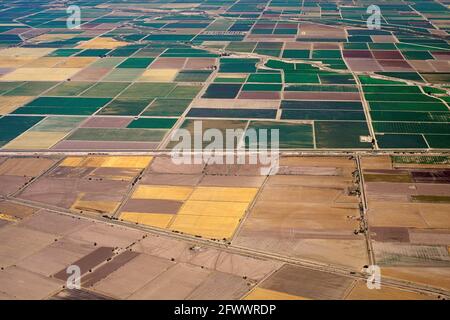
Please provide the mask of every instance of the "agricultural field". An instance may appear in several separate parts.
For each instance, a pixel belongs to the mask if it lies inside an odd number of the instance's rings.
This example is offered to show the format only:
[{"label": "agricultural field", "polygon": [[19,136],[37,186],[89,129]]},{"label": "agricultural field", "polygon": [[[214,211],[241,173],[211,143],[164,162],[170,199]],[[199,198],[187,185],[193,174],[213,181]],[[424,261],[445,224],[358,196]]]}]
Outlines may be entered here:
[{"label": "agricultural field", "polygon": [[[262,165],[236,165],[202,164],[176,165],[166,156],[58,156],[43,157],[0,157],[0,179],[3,197],[0,201],[0,278],[3,299],[211,299],[280,300],[439,299],[448,292],[449,242],[448,206],[450,195],[448,188],[449,157],[409,157],[369,156],[358,159],[351,157],[288,156],[280,158],[280,170],[276,175],[264,176],[258,174]],[[369,290],[363,275],[372,258],[382,268],[383,284],[381,290]],[[81,290],[65,289],[67,265],[79,265],[81,269]],[[361,182],[368,200],[366,213],[360,193]],[[368,232],[363,231],[365,217],[369,219]],[[357,171],[360,160],[363,174],[361,180]],[[32,290],[23,284],[23,278],[32,283]],[[294,259],[289,264],[283,259]],[[173,281],[181,283],[173,287]]]},{"label": "agricultural field", "polygon": [[[380,3],[381,29],[368,29],[365,21],[368,17],[364,1],[354,1],[352,7],[333,1],[214,1],[192,0],[180,2],[157,0],[142,2],[135,0],[131,10],[120,0],[80,2],[81,17],[80,28],[68,29],[66,23],[67,14],[61,4],[27,6],[25,0],[1,5],[0,38],[0,151],[70,151],[167,150],[173,148],[171,141],[174,132],[196,120],[243,121],[245,128],[275,128],[280,130],[280,148],[286,150],[450,150],[449,108],[450,48],[446,38],[448,8],[444,1],[399,1],[395,4]],[[67,125],[52,127],[56,117],[70,118]]]},{"label": "agricultural field", "polygon": [[447,160],[439,157],[394,157],[391,162],[384,157],[373,157],[363,158],[362,165],[368,201],[369,230],[375,259],[383,269],[386,276],[405,280],[431,284],[449,290],[450,286],[448,282],[450,269],[449,249],[450,243],[450,221],[447,216],[450,211],[450,184],[448,165],[442,164]]},{"label": "agricultural field", "polygon": [[[412,1],[314,0],[130,0],[34,1],[0,1],[0,299],[270,300],[437,300],[450,298],[450,2],[446,0]],[[81,267],[81,289],[68,290],[66,269],[73,264]],[[371,270],[375,265],[381,272],[381,288],[370,290]],[[378,5],[380,25],[369,25],[368,5]],[[80,9],[79,22],[66,11],[70,4]],[[219,146],[219,153],[211,153],[211,145]],[[274,151],[269,159],[263,157],[266,150]],[[184,159],[175,159],[182,149]]]}]

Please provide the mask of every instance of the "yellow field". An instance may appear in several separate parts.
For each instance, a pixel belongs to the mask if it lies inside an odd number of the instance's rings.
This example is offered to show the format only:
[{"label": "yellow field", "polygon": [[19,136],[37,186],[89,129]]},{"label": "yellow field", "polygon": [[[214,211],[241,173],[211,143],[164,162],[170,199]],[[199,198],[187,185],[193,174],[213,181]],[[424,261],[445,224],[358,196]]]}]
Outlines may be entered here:
[{"label": "yellow field", "polygon": [[107,160],[103,163],[102,167],[126,168],[140,168],[142,169],[147,167],[150,163],[153,158],[154,157],[148,156],[115,156],[113,157],[107,157]]},{"label": "yellow field", "polygon": [[142,185],[137,188],[133,195],[131,199],[147,199],[170,200],[174,200],[183,201],[187,199],[194,189],[190,187],[166,186],[156,186]]},{"label": "yellow field", "polygon": [[71,77],[77,73],[82,69],[78,68],[19,68],[12,72],[5,75],[0,78],[1,81],[64,81]]},{"label": "yellow field", "polygon": [[[189,234],[210,238],[219,239],[230,238],[234,233],[251,200],[256,193],[257,188],[211,188],[205,187],[194,189],[193,187],[175,186],[160,186],[142,185],[137,188],[131,199],[150,199],[165,200],[186,201],[181,208],[177,215],[147,214],[128,212],[122,213],[121,219],[157,227],[162,228],[167,228]],[[230,202],[216,200],[219,199],[236,199],[237,189],[243,189],[241,196],[237,198],[246,202],[240,202],[234,201]],[[193,196],[197,191],[197,197]],[[203,200],[192,200],[195,198]],[[203,199],[213,199],[210,201]]]},{"label": "yellow field", "polygon": [[229,202],[207,201],[198,201],[190,200],[192,197],[187,201],[186,201],[178,213],[178,215],[191,215],[204,216],[227,217],[235,217],[239,218],[243,216],[248,206],[248,203]]},{"label": "yellow field", "polygon": [[149,165],[153,157],[149,156],[109,156],[104,157],[100,156],[90,156],[86,157],[68,157],[64,159],[60,166],[77,167],[94,167],[98,168],[102,167],[113,168],[143,169]]},{"label": "yellow field", "polygon": [[239,223],[239,218],[235,217],[221,217],[205,216],[183,215],[178,214],[169,228],[178,231],[194,235],[215,239],[230,239]]},{"label": "yellow field", "polygon": [[106,161],[106,157],[96,156],[91,156],[84,158],[82,165],[79,166],[86,167],[91,167],[98,168],[102,167],[103,163]]},{"label": "yellow field", "polygon": [[83,68],[95,61],[97,61],[97,58],[93,57],[70,57],[68,58],[67,58],[56,66],[56,68]]},{"label": "yellow field", "polygon": [[308,300],[308,299],[298,296],[292,295],[285,293],[267,289],[261,288],[256,288],[250,292],[244,299],[245,300]]},{"label": "yellow field", "polygon": [[81,166],[82,163],[84,158],[82,157],[66,157],[60,164],[60,166],[74,167]]},{"label": "yellow field", "polygon": [[0,115],[5,115],[12,112],[19,107],[34,99],[34,97],[30,96],[0,96]]},{"label": "yellow field", "polygon": [[252,201],[258,191],[258,188],[240,188],[218,187],[198,187],[193,193],[190,199],[193,200],[216,201],[244,202],[248,203]]},{"label": "yellow field", "polygon": [[249,203],[241,202],[200,201],[191,200],[192,196],[184,204],[176,216],[169,228],[173,230],[179,231],[208,238],[221,239],[227,239],[231,238],[239,224],[241,218],[245,213]]},{"label": "yellow field", "polygon": [[3,60],[3,57],[30,57],[37,58],[45,56],[57,49],[51,48],[25,48],[21,47],[19,48],[8,48],[0,50],[0,58],[1,56]]},{"label": "yellow field", "polygon": [[120,204],[120,202],[105,201],[90,201],[78,200],[72,205],[71,210],[88,211],[102,213],[112,213],[117,209]]},{"label": "yellow field", "polygon": [[19,219],[13,216],[6,214],[0,213],[0,220],[3,220],[11,222],[18,222],[19,220]]},{"label": "yellow field", "polygon": [[67,132],[26,132],[21,135],[4,146],[2,149],[48,149],[64,138],[67,134]]},{"label": "yellow field", "polygon": [[126,46],[129,43],[125,42],[119,41],[112,38],[104,37],[98,37],[100,38],[95,38],[91,40],[84,42],[76,47],[78,49],[114,49],[118,47]]},{"label": "yellow field", "polygon": [[173,217],[173,215],[169,214],[157,214],[151,213],[153,214],[143,213],[124,212],[120,215],[120,219],[127,221],[136,223],[155,227],[160,228],[166,229]]},{"label": "yellow field", "polygon": [[56,49],[48,48],[8,48],[0,50],[0,67],[17,68],[25,65],[37,59],[45,56],[54,51]]},{"label": "yellow field", "polygon": [[[160,186],[142,185],[137,188],[131,199],[151,199],[166,200],[185,201],[171,224],[169,220],[161,217],[149,215],[145,215],[146,224],[158,227],[162,227],[182,232],[207,238],[222,239],[227,239],[232,237],[241,219],[259,189],[255,188],[237,188],[215,187],[200,187],[196,188],[181,186]],[[134,214],[125,216],[130,221],[134,221],[145,224],[142,220],[144,216]]]},{"label": "yellow field", "polygon": [[178,73],[179,69],[149,69],[145,71],[144,72],[138,81],[153,82],[172,82]]},{"label": "yellow field", "polygon": [[54,57],[40,57],[42,58],[35,59],[23,66],[26,68],[51,68],[62,62],[66,60],[68,58]]},{"label": "yellow field", "polygon": [[50,42],[54,41],[71,39],[79,35],[75,34],[44,34],[42,35],[41,35],[31,39],[33,43],[40,42]]},{"label": "yellow field", "polygon": [[0,67],[3,68],[17,68],[22,66],[35,60],[37,59],[33,57],[1,57],[0,55]]}]

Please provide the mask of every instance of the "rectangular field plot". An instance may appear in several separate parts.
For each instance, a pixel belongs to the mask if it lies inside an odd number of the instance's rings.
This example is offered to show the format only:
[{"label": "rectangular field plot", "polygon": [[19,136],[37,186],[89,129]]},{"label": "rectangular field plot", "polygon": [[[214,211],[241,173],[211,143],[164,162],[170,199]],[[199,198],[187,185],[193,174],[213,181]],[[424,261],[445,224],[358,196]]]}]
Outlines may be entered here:
[{"label": "rectangular field plot", "polygon": [[117,115],[126,116],[137,116],[154,100],[150,98],[145,99],[127,98],[116,98],[108,104],[98,112],[99,115],[112,116],[119,116]]},{"label": "rectangular field plot", "polygon": [[277,111],[268,109],[224,109],[202,108],[193,108],[189,110],[186,116],[194,118],[234,118],[245,118],[249,119],[254,118],[271,119],[275,119]]},{"label": "rectangular field plot", "polygon": [[81,98],[57,97],[41,97],[32,101],[23,107],[18,109],[13,113],[20,114],[43,114],[66,115],[89,115],[94,113],[108,103],[111,99],[107,98]]},{"label": "rectangular field plot", "polygon": [[363,110],[362,102],[348,102],[326,101],[316,101],[298,100],[300,101],[292,100],[283,100],[281,103],[281,108],[284,109],[307,110],[342,110],[346,111]]},{"label": "rectangular field plot", "polygon": [[238,94],[242,86],[238,84],[211,84],[207,89],[204,95],[203,94],[203,98],[216,99],[231,99],[235,98]]},{"label": "rectangular field plot", "polygon": [[317,148],[336,149],[346,148],[351,149],[364,149],[371,148],[371,143],[361,141],[361,136],[369,136],[369,130],[366,122],[334,121],[336,122],[328,121],[315,121],[314,125]]},{"label": "rectangular field plot", "polygon": [[99,82],[91,87],[87,90],[83,92],[80,96],[85,97],[97,97],[112,98],[116,96],[126,88],[129,86],[129,83],[117,83]]},{"label": "rectangular field plot", "polygon": [[127,59],[117,66],[117,68],[141,68],[145,69],[146,68],[152,63],[154,59],[150,58],[129,58]]},{"label": "rectangular field plot", "polygon": [[[243,132],[246,126],[248,121],[242,120],[222,120],[200,119],[186,119],[182,124],[180,128],[188,130],[190,134],[191,139],[188,149],[195,150],[199,146],[193,142],[195,142],[195,137],[200,134],[203,135],[206,130],[210,129],[214,129],[220,131],[222,135],[221,137],[223,140],[222,142],[225,147],[226,143],[225,139],[226,135],[226,129],[233,130],[241,129],[241,131],[237,132],[236,141],[239,141],[242,137]],[[172,142],[165,147],[169,149],[174,147],[178,143]],[[202,141],[202,148],[206,147],[210,143],[206,141]],[[189,143],[188,141],[184,142],[182,143]]]},{"label": "rectangular field plot", "polygon": [[120,218],[126,221],[135,222],[159,228],[166,228],[180,232],[215,239],[226,239],[232,236],[247,208],[257,193],[258,188],[239,188],[203,186],[196,187],[187,185],[148,185],[141,183],[123,209]]},{"label": "rectangular field plot", "polygon": [[168,130],[159,130],[132,128],[120,129],[98,128],[79,128],[67,138],[68,140],[105,141],[131,141],[152,142],[156,142],[161,141],[166,134]]},{"label": "rectangular field plot", "polygon": [[262,148],[265,146],[275,147],[272,143],[272,135],[275,133],[271,130],[278,130],[279,140],[279,148],[284,149],[292,149],[314,148],[313,128],[311,124],[301,124],[286,122],[255,121],[251,121],[248,130],[254,130],[257,132],[261,132],[260,130],[267,130],[267,135],[263,136],[259,133],[258,140],[256,143],[250,139],[246,140],[246,145],[249,149]]},{"label": "rectangular field plot", "polygon": [[145,71],[139,79],[139,81],[144,82],[170,82],[174,81],[179,71],[178,69],[150,69]]},{"label": "rectangular field plot", "polygon": [[177,121],[177,119],[167,118],[141,118],[139,119],[131,122],[127,127],[128,128],[143,128],[162,129],[169,129],[173,127],[173,126]]},{"label": "rectangular field plot", "polygon": [[193,85],[184,85],[180,84],[175,87],[166,97],[168,98],[177,99],[191,99],[195,98],[200,91],[202,87],[201,86]]},{"label": "rectangular field plot", "polygon": [[258,287],[247,296],[246,299],[256,299],[269,300],[274,298],[292,300],[307,300],[311,299],[324,300],[330,300],[343,299],[346,295],[347,290],[350,288],[354,281],[353,279],[342,276],[335,275],[313,270],[309,270],[291,265],[286,265],[268,278]]},{"label": "rectangular field plot", "polygon": [[58,82],[47,82],[41,81],[37,82],[31,81],[30,82],[26,82],[14,87],[14,88],[4,93],[5,96],[36,96],[40,95],[49,89],[58,84]]},{"label": "rectangular field plot", "polygon": [[425,149],[429,147],[423,135],[413,134],[380,134],[376,136],[377,142],[379,147],[385,149]]},{"label": "rectangular field plot", "polygon": [[280,83],[282,82],[282,78],[281,74],[275,73],[252,73],[254,74],[250,74],[247,80],[247,82],[252,83]]},{"label": "rectangular field plot", "polygon": [[79,68],[19,68],[12,72],[1,77],[0,76],[0,81],[64,81],[70,78],[82,70]]},{"label": "rectangular field plot", "polygon": [[207,70],[181,70],[176,76],[174,80],[176,82],[204,82],[208,79],[212,72]]},{"label": "rectangular field plot", "polygon": [[29,132],[24,133],[7,144],[2,149],[9,150],[25,150],[30,149],[34,150],[41,149],[49,149],[65,137],[68,134],[65,132],[33,132],[29,131]]},{"label": "rectangular field plot", "polygon": [[120,94],[119,98],[135,99],[137,98],[141,99],[150,98],[157,98],[166,96],[175,88],[175,84],[169,83],[154,83],[150,84],[146,83],[134,83],[123,92]]},{"label": "rectangular field plot", "polygon": [[73,96],[77,96],[95,84],[92,82],[77,82],[73,81],[75,82],[65,82],[61,83],[55,87],[50,90],[46,92],[46,96],[64,96],[68,97]]},{"label": "rectangular field plot", "polygon": [[363,111],[343,111],[321,110],[302,110],[288,109],[284,109],[282,113],[282,119],[291,120],[351,120],[363,121],[366,119]]}]

